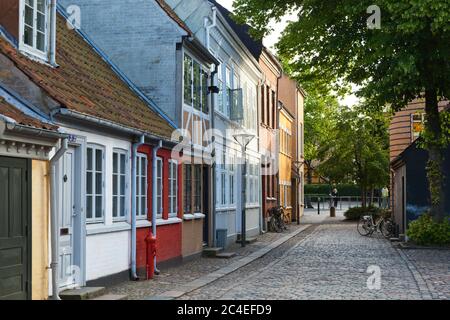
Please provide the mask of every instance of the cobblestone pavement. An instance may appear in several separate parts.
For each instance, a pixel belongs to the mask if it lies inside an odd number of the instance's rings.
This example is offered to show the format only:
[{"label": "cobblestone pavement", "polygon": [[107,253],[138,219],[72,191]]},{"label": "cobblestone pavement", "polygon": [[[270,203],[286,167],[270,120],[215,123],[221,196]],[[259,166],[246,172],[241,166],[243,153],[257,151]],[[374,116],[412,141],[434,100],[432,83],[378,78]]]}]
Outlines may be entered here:
[{"label": "cobblestone pavement", "polygon": [[[301,299],[400,299],[404,300],[415,299],[446,298],[445,293],[449,291],[448,251],[443,251],[441,255],[432,259],[429,266],[426,262],[434,254],[430,251],[417,253],[409,250],[407,256],[416,257],[423,264],[416,270],[427,269],[431,274],[428,279],[427,273],[420,279],[420,272],[411,272],[411,262],[404,259],[388,241],[379,237],[366,238],[359,235],[354,223],[326,224],[321,223],[291,240],[298,242],[276,258],[268,256],[256,261],[244,268],[209,285],[192,292],[181,298],[188,299],[274,299],[282,300]],[[366,273],[368,266],[379,266],[381,270],[381,288],[377,290],[369,290],[366,285],[370,274]],[[431,279],[442,294],[434,294],[427,284]]]},{"label": "cobblestone pavement", "polygon": [[[318,216],[309,211],[301,222],[313,225],[262,257],[239,269],[205,286],[184,295],[179,299],[206,300],[231,299],[279,299],[283,300],[314,299],[443,299],[450,299],[450,274],[449,270],[450,250],[398,250],[379,235],[370,238],[362,237],[357,233],[355,224],[343,221],[342,213],[338,213],[337,218],[330,218],[326,215]],[[248,246],[243,250],[237,246],[231,249],[238,253],[237,257],[227,260],[200,258],[178,267],[166,270],[153,281],[129,282],[108,289],[109,293],[126,294],[132,299],[145,299],[151,296],[156,296],[228,265],[251,254],[286,235],[269,233],[260,237],[258,242]],[[381,289],[373,290],[367,289],[367,281],[371,274],[367,273],[368,266],[379,266],[381,273]],[[294,232],[299,227],[291,226],[289,232]]]},{"label": "cobblestone pavement", "polygon": [[218,270],[254,253],[268,244],[273,242],[285,236],[298,230],[300,226],[294,224],[289,226],[288,230],[282,233],[266,233],[258,237],[258,241],[248,245],[242,249],[238,243],[227,249],[227,252],[234,252],[237,254],[234,258],[228,259],[217,259],[200,257],[197,259],[184,263],[179,266],[164,269],[159,276],[155,276],[154,280],[136,282],[132,281],[125,282],[118,285],[107,288],[107,293],[111,294],[128,295],[128,299],[145,299],[151,296],[156,296],[166,291],[172,290],[176,287],[197,279],[200,277]]},{"label": "cobblestone pavement", "polygon": [[438,250],[410,249],[403,251],[412,264],[413,264],[425,281],[431,294],[433,299],[450,300],[450,250]]}]

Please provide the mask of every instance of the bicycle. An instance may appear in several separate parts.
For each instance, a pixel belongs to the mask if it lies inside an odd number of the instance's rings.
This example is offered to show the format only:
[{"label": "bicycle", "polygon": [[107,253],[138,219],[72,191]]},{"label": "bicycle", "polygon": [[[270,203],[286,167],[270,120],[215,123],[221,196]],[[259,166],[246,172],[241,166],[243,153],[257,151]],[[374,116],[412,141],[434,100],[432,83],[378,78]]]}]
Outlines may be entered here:
[{"label": "bicycle", "polygon": [[276,232],[278,233],[284,231],[282,230],[287,230],[286,223],[285,224],[286,218],[286,216],[283,208],[281,207],[274,207],[270,209],[269,210],[270,218],[268,224],[268,228],[270,232]]},{"label": "bicycle", "polygon": [[358,222],[357,227],[358,232],[362,236],[370,236],[376,232],[380,232],[385,238],[389,238],[394,235],[395,225],[391,218],[380,217],[376,223],[372,215],[365,215],[367,216],[362,216]]}]

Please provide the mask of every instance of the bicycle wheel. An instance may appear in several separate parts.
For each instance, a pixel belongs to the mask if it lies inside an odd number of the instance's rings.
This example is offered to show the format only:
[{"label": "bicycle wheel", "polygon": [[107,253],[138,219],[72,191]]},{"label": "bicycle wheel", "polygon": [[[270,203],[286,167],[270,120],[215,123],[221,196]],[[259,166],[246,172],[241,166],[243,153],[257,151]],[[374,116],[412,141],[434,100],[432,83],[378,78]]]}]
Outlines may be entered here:
[{"label": "bicycle wheel", "polygon": [[380,228],[382,235],[386,238],[391,238],[394,234],[394,224],[392,220],[388,219],[382,221]]},{"label": "bicycle wheel", "polygon": [[370,220],[369,220],[362,218],[358,221],[357,228],[357,229],[360,235],[363,236],[367,236],[373,233],[373,232]]},{"label": "bicycle wheel", "polygon": [[270,218],[268,225],[268,228],[270,232],[277,232],[277,223],[274,215],[273,214]]}]

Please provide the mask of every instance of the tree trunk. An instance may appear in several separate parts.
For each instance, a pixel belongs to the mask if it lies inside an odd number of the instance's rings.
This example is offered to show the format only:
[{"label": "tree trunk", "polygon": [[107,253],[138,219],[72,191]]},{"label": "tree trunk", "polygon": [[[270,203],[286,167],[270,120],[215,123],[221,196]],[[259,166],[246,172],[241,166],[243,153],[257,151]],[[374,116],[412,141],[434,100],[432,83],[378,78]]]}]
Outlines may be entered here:
[{"label": "tree trunk", "polygon": [[426,103],[425,105],[426,117],[425,129],[426,133],[426,145],[429,154],[429,158],[426,170],[429,184],[429,189],[431,197],[431,206],[430,213],[434,220],[440,222],[444,220],[444,200],[445,202],[444,185],[445,179],[443,176],[444,149],[440,142],[442,137],[441,122],[438,105],[437,92],[435,89],[427,89],[425,93]]},{"label": "tree trunk", "polygon": [[365,208],[366,208],[366,188],[367,187],[363,186],[361,188],[361,197],[362,207]]}]

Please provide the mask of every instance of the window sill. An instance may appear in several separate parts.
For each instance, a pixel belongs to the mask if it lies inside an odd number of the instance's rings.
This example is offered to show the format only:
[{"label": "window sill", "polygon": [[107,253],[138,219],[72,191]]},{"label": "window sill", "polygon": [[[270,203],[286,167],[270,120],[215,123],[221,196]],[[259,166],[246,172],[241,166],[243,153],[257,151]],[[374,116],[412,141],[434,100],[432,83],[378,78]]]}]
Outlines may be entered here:
[{"label": "window sill", "polygon": [[232,211],[238,209],[235,207],[219,207],[221,208],[216,208],[216,212],[223,213],[227,211]]},{"label": "window sill", "polygon": [[183,216],[183,220],[188,221],[204,219],[206,216],[204,214],[200,213],[196,213],[194,214],[186,214]]},{"label": "window sill", "polygon": [[260,205],[258,204],[249,204],[251,205],[246,205],[246,207],[244,208],[249,209],[255,209],[260,208]]},{"label": "window sill", "polygon": [[157,219],[156,221],[156,225],[159,226],[175,224],[178,224],[182,222],[183,220],[179,218],[170,218],[166,220],[164,219]]},{"label": "window sill", "polygon": [[86,225],[86,235],[95,235],[109,233],[119,232],[131,230],[131,226],[129,223],[125,222],[117,222],[110,226],[101,225],[97,224]]}]

